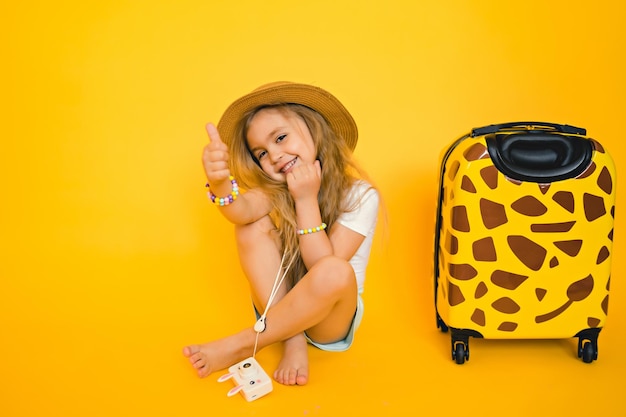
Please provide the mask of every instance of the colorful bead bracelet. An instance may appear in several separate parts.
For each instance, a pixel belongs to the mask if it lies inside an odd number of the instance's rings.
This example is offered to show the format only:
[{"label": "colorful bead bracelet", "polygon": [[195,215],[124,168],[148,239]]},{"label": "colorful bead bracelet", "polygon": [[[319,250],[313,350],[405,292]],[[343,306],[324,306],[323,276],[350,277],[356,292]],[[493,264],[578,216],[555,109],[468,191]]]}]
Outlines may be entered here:
[{"label": "colorful bead bracelet", "polygon": [[319,232],[326,229],[327,226],[326,223],[322,223],[321,225],[314,228],[304,229],[300,229],[295,232],[299,235],[311,234],[314,233]]},{"label": "colorful bead bracelet", "polygon": [[[232,190],[230,194],[224,197],[219,198],[212,193],[210,189],[208,190],[208,195],[211,201],[216,205],[221,206],[225,206],[231,204],[236,200],[239,195],[239,188],[237,182],[233,176],[229,176],[229,179],[232,185]],[[208,189],[209,185],[207,182],[206,186]]]}]

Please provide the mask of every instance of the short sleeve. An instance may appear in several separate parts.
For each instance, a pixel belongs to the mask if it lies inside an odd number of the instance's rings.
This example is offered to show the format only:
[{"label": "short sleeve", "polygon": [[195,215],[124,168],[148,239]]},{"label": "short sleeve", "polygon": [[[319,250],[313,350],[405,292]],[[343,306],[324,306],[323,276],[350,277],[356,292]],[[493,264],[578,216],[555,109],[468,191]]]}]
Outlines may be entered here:
[{"label": "short sleeve", "polygon": [[374,233],[377,219],[379,202],[378,192],[366,182],[360,181],[351,191],[348,197],[348,207],[355,207],[354,210],[345,213],[340,216],[337,221],[344,226],[364,236],[368,236]]}]

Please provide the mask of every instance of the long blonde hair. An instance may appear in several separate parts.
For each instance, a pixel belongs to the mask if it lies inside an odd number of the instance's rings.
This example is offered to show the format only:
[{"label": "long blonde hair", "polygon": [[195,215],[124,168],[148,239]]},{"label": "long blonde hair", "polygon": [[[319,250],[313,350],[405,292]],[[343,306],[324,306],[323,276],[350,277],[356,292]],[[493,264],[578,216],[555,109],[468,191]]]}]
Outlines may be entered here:
[{"label": "long blonde hair", "polygon": [[286,183],[275,180],[264,172],[250,151],[247,144],[247,132],[253,117],[261,110],[267,108],[277,109],[287,116],[296,116],[301,118],[309,129],[322,169],[321,184],[318,199],[321,215],[329,230],[341,214],[355,209],[356,205],[348,208],[346,196],[356,180],[361,179],[371,183],[364,171],[357,165],[352,156],[352,152],[341,138],[337,136],[320,114],[308,107],[296,104],[279,104],[268,106],[261,106],[243,115],[235,130],[235,136],[232,141],[229,150],[231,154],[231,170],[243,189],[260,188],[268,195],[272,203],[273,209],[270,216],[277,230],[282,247],[280,251],[286,251],[288,260],[292,254],[296,257],[288,274],[289,281],[293,286],[307,271],[300,253],[297,231],[295,205]]}]

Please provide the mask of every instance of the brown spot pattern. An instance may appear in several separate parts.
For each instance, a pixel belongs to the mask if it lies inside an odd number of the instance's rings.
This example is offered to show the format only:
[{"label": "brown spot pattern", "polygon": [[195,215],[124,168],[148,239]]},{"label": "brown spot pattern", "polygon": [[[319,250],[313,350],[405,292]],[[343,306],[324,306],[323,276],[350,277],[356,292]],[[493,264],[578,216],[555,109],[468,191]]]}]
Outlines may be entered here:
[{"label": "brown spot pattern", "polygon": [[605,149],[604,148],[598,141],[594,139],[590,139],[592,142],[596,151],[601,153],[605,153]]},{"label": "brown spot pattern", "polygon": [[497,311],[507,314],[512,314],[517,313],[520,309],[520,307],[515,301],[508,297],[502,297],[492,303],[492,307]]},{"label": "brown spot pattern", "polygon": [[593,289],[594,285],[594,280],[592,275],[588,275],[588,276],[580,280],[573,283],[569,286],[567,290],[567,294],[568,298],[572,301],[581,301],[588,297],[591,293]]},{"label": "brown spot pattern", "polygon": [[474,297],[476,298],[474,299],[479,299],[483,297],[488,292],[488,288],[486,284],[485,283],[481,281],[478,285],[475,291]]},{"label": "brown spot pattern", "polygon": [[528,276],[519,275],[514,273],[500,270],[495,270],[491,276],[491,280],[496,286],[510,290],[514,290],[519,287],[522,283],[528,279]]},{"label": "brown spot pattern", "polygon": [[603,167],[599,176],[597,180],[597,185],[598,183],[599,188],[607,194],[611,194],[613,186],[612,182],[612,178],[607,168],[608,167]]},{"label": "brown spot pattern", "polygon": [[570,300],[560,307],[546,314],[540,315],[535,317],[535,322],[539,324],[540,323],[546,322],[551,320],[563,313],[572,303],[572,301]]},{"label": "brown spot pattern", "polygon": [[596,328],[600,325],[601,321],[600,319],[589,317],[587,321],[589,329],[590,328]]},{"label": "brown spot pattern", "polygon": [[562,207],[571,213],[574,213],[574,197],[572,193],[567,191],[558,191],[553,196],[553,200],[559,204]]},{"label": "brown spot pattern", "polygon": [[474,267],[468,264],[449,264],[449,272],[452,277],[461,280],[465,281],[466,280],[470,280],[477,276],[478,272]]},{"label": "brown spot pattern", "polygon": [[585,193],[583,197],[583,202],[585,215],[587,220],[591,222],[605,215],[606,211],[604,204],[604,199],[601,197],[586,193]]},{"label": "brown spot pattern", "polygon": [[550,188],[550,184],[538,184],[540,192],[545,195],[549,190]]},{"label": "brown spot pattern", "polygon": [[547,290],[542,288],[536,288],[535,291],[536,296],[538,300],[538,301],[542,301],[547,293]]},{"label": "brown spot pattern", "polygon": [[607,247],[605,246],[603,246],[600,250],[598,254],[598,256],[596,260],[596,264],[600,264],[606,260],[610,257],[610,253]]},{"label": "brown spot pattern", "polygon": [[531,231],[535,233],[565,233],[571,230],[576,222],[574,221],[567,222],[558,223],[540,224],[531,224]]},{"label": "brown spot pattern", "polygon": [[473,183],[469,177],[465,175],[464,175],[461,182],[461,189],[468,192],[472,193],[476,193],[476,189]]},{"label": "brown spot pattern", "polygon": [[463,155],[467,161],[475,161],[480,159],[489,158],[489,154],[487,148],[484,144],[477,142],[469,147],[464,153]]},{"label": "brown spot pattern", "polygon": [[601,304],[601,307],[605,315],[608,315],[608,313],[609,297],[610,296],[606,295]]},{"label": "brown spot pattern", "polygon": [[475,309],[471,317],[472,321],[480,326],[484,327],[486,323],[485,311],[478,309]]},{"label": "brown spot pattern", "polygon": [[451,164],[449,168],[448,174],[448,178],[449,178],[451,182],[453,182],[457,174],[460,167],[460,163],[458,160],[454,160]]},{"label": "brown spot pattern", "polygon": [[450,233],[446,231],[445,240],[445,247],[446,249],[449,253],[454,255],[454,254],[458,253],[458,238]]},{"label": "brown spot pattern", "polygon": [[474,259],[478,261],[492,262],[497,260],[496,250],[492,237],[487,237],[473,242],[472,248]]},{"label": "brown spot pattern", "polygon": [[551,258],[549,264],[550,268],[554,268],[558,266],[559,264],[558,258],[555,256]]},{"label": "brown spot pattern", "polygon": [[465,298],[462,293],[461,289],[456,285],[450,282],[448,288],[448,298],[450,306],[455,306],[460,304],[464,302]]},{"label": "brown spot pattern", "polygon": [[515,211],[521,214],[528,216],[541,216],[547,212],[547,207],[543,204],[535,197],[528,195],[530,196],[525,196],[517,200],[511,204],[511,208]]},{"label": "brown spot pattern", "polygon": [[480,175],[484,182],[489,188],[493,190],[497,188],[498,184],[498,172],[499,172],[495,166],[491,165],[480,170]]},{"label": "brown spot pattern", "polygon": [[582,240],[570,240],[568,241],[560,241],[554,242],[554,245],[569,256],[574,257],[578,255],[582,246]]},{"label": "brown spot pattern", "polygon": [[484,226],[488,229],[493,229],[504,224],[508,222],[508,221],[504,205],[482,198],[479,203],[481,216]]},{"label": "brown spot pattern", "polygon": [[462,232],[470,232],[470,227],[469,220],[467,214],[467,210],[465,206],[456,206],[452,208],[451,219],[452,217],[451,225],[453,229]]},{"label": "brown spot pattern", "polygon": [[507,238],[509,246],[515,256],[527,267],[534,271],[537,271],[541,269],[547,253],[546,249],[524,236],[512,235]]},{"label": "brown spot pattern", "polygon": [[498,328],[499,331],[509,332],[513,332],[517,328],[518,324],[513,322],[502,322]]}]

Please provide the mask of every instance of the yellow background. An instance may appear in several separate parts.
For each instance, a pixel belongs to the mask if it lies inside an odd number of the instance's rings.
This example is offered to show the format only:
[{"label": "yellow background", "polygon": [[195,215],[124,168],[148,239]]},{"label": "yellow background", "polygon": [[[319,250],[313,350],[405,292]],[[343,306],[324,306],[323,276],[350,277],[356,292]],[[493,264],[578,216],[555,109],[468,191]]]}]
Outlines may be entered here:
[{"label": "yellow background", "polygon": [[[460,367],[451,360],[448,337],[435,328],[432,285],[433,234],[440,152],[448,143],[478,125],[520,120],[541,120],[583,126],[610,151],[619,170],[624,160],[626,7],[622,1],[305,1],[92,1],[11,2],[0,15],[2,93],[0,167],[0,416],[8,416],[361,415],[488,415],[551,416],[568,414],[614,416],[623,414],[624,328],[626,297],[622,203],[625,193],[618,192],[610,308],[607,324],[599,339],[599,360],[588,366],[576,358],[575,340],[521,341],[471,340],[471,361]],[[211,340],[251,324],[250,300],[237,261],[231,227],[207,202],[200,159],[206,121],[216,121],[230,101],[260,85],[278,79],[316,84],[334,93],[351,111],[361,130],[356,156],[376,180],[386,200],[389,222],[375,243],[365,292],[366,314],[354,347],[346,353],[327,353],[311,349],[311,382],[305,387],[276,386],[269,396],[251,403],[224,396],[231,385],[216,383],[217,374],[198,380],[180,351],[185,344]],[[272,346],[256,356],[269,372],[277,365],[280,350]]]}]

